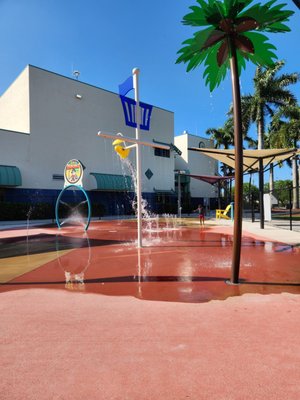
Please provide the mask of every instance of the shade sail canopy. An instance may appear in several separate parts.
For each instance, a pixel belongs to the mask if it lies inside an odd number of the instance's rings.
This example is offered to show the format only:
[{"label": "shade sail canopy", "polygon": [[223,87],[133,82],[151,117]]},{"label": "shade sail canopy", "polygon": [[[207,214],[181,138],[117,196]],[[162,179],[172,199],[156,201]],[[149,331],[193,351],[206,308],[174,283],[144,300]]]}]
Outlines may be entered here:
[{"label": "shade sail canopy", "polygon": [[96,173],[92,172],[91,175],[95,177],[97,185],[97,190],[110,191],[133,191],[133,185],[132,178],[129,176],[110,174]]},{"label": "shade sail canopy", "polygon": [[201,180],[212,185],[223,181],[226,180],[234,179],[234,176],[215,176],[197,175],[192,175],[190,174],[186,176],[199,180]]},{"label": "shade sail canopy", "polygon": [[[272,163],[283,161],[296,155],[296,154],[300,154],[300,151],[296,149],[266,149],[262,150],[243,150],[243,168],[244,172],[251,171],[257,171],[259,168],[259,164],[261,160],[264,167],[265,167]],[[197,148],[188,148],[188,150],[195,151],[213,158],[235,169],[235,149],[219,149]]]},{"label": "shade sail canopy", "polygon": [[22,180],[21,173],[18,167],[14,166],[12,166],[0,165],[0,186],[13,187],[22,185]]}]

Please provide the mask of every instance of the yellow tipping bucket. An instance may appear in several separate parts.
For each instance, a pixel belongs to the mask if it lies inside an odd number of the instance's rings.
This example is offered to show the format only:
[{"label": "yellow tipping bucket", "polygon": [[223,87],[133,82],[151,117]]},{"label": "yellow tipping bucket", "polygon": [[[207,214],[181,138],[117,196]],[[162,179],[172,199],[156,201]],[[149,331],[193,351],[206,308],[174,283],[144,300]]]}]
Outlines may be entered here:
[{"label": "yellow tipping bucket", "polygon": [[112,144],[114,147],[114,149],[122,159],[126,159],[128,156],[130,152],[130,149],[127,149],[125,146],[125,145],[124,141],[120,139],[116,139]]}]

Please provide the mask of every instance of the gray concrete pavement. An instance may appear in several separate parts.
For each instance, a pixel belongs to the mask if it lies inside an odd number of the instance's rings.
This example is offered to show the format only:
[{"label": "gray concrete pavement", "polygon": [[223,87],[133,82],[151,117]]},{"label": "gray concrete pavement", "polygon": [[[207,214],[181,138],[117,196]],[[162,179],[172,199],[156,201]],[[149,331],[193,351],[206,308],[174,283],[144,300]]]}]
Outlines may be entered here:
[{"label": "gray concrete pavement", "polygon": [[[273,222],[265,222],[264,229],[260,229],[260,223],[258,220],[254,222],[247,218],[243,220],[242,229],[243,233],[248,232],[267,239],[282,242],[289,244],[296,245],[300,245],[300,228],[298,224],[295,230],[291,231],[289,229],[289,225],[286,223],[282,223],[282,220],[278,225]],[[208,224],[214,224],[229,226],[233,226],[233,222],[226,220],[217,220],[213,218],[207,221]]]}]

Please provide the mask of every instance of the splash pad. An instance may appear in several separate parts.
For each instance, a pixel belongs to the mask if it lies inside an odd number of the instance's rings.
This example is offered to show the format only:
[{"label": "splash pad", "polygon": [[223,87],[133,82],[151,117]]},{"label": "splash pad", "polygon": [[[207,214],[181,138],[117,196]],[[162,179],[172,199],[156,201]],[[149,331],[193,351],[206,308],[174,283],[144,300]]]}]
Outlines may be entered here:
[{"label": "splash pad", "polygon": [[[132,72],[132,77],[129,77],[124,83],[119,86],[119,90],[124,112],[126,124],[135,128],[135,139],[123,136],[122,133],[115,134],[98,131],[98,136],[104,138],[113,139],[113,143],[114,149],[120,157],[122,159],[126,159],[130,153],[131,148],[135,148],[136,152],[136,177],[135,181],[137,210],[137,228],[138,234],[137,245],[140,249],[142,246],[142,227],[143,207],[141,183],[141,161],[140,146],[145,146],[169,150],[170,146],[152,142],[142,141],[140,139],[140,129],[149,130],[150,128],[150,121],[152,106],[147,106],[139,101],[139,88],[138,77],[140,72],[138,68],[134,68]],[[124,96],[133,88],[135,99],[133,100]],[[134,144],[130,146],[126,145],[127,142]],[[141,121],[141,110],[143,110],[142,117],[142,124]],[[124,105],[127,100],[128,106]]]},{"label": "splash pad", "polygon": [[[91,233],[85,243],[92,243],[89,246],[97,260],[95,265],[102,265],[102,252],[105,247],[105,258],[104,264],[110,266],[116,262],[115,254],[124,254],[123,266],[126,271],[128,260],[133,277],[128,278],[128,282],[133,282],[137,279],[141,282],[148,282],[153,273],[152,266],[162,268],[166,264],[171,271],[173,267],[180,272],[175,274],[180,282],[184,280],[194,284],[197,273],[194,268],[199,269],[201,275],[207,275],[204,280],[210,281],[211,274],[215,269],[222,268],[223,272],[222,276],[218,276],[218,282],[224,283],[228,278],[227,268],[230,261],[227,249],[232,247],[232,242],[228,231],[228,237],[211,227],[207,227],[199,229],[199,225],[192,227],[190,225],[182,226],[177,219],[169,215],[163,215],[163,221],[157,217],[150,214],[144,232],[146,233],[142,249],[142,226],[143,204],[141,196],[137,203],[137,227],[135,222],[117,221],[117,226],[113,222],[107,223],[111,228],[105,229],[103,224],[99,225],[95,223],[90,227]],[[139,146],[147,146],[168,149],[168,146],[147,142],[143,140],[126,137],[120,134],[115,135],[110,133],[99,132],[98,136],[112,140],[113,147],[122,160],[127,160],[130,153],[133,149],[138,153]],[[98,274],[90,268],[93,262],[84,263],[82,259],[82,264],[75,271],[65,269],[64,276],[68,284],[77,281],[81,284],[87,279],[98,280]],[[69,265],[77,258],[79,250],[76,246],[75,238],[82,234],[82,229],[69,228],[57,219],[60,237],[67,236],[72,239],[72,244],[68,249],[71,253],[62,257],[70,257]],[[72,160],[66,170],[71,173],[64,191],[82,179],[82,173],[72,175],[80,164],[79,160]],[[136,185],[137,199],[141,189],[139,182],[139,168],[136,169]],[[132,254],[135,259],[138,250],[139,252],[138,263],[129,261]],[[60,262],[59,257],[54,255],[53,259],[62,265],[66,265]],[[39,265],[43,265],[45,258],[41,256]],[[85,231],[89,226],[90,213],[89,213]],[[79,184],[78,191],[84,193],[84,189]],[[187,255],[190,250],[194,258],[189,258]],[[158,261],[154,256],[154,252],[160,255]],[[257,247],[255,240],[249,247]],[[56,204],[63,202],[60,195]],[[173,259],[174,255],[179,258],[179,263]],[[247,261],[244,267],[253,266]],[[53,239],[53,229],[48,240]],[[108,268],[107,275],[112,280],[110,272]],[[103,232],[96,233],[95,230],[103,230]],[[136,236],[138,232],[138,239],[136,247]],[[143,262],[146,253],[148,258]],[[122,267],[118,273],[122,275]],[[139,166],[138,158],[135,165]],[[51,283],[53,277],[49,274]],[[146,272],[142,270],[146,265]],[[88,197],[85,201],[89,204]],[[26,243],[30,244],[31,238]],[[201,296],[197,291],[196,296]],[[293,253],[298,249],[292,249]],[[266,251],[270,248],[265,246]],[[215,248],[220,249],[217,253]],[[185,268],[184,273],[181,266]],[[54,235],[58,235],[57,230]],[[51,244],[46,245],[51,248]],[[27,251],[28,256],[31,251]],[[187,271],[191,273],[186,275]]]},{"label": "splash pad", "polygon": [[[213,221],[208,221],[205,227],[199,227],[195,220],[185,220],[178,230],[160,229],[149,236],[145,235],[142,248],[138,248],[136,244],[137,225],[135,221],[126,220],[118,221],[95,221],[91,223],[88,232],[83,233],[81,227],[43,228],[31,229],[28,239],[26,229],[10,232],[18,236],[9,236],[9,231],[1,233],[1,255],[0,262],[2,278],[1,291],[38,288],[69,290],[113,296],[130,296],[145,300],[188,302],[198,303],[216,299],[220,300],[245,293],[299,293],[299,277],[300,247],[260,238],[256,235],[244,234],[242,245],[241,285],[235,286],[225,284],[230,272],[232,241],[232,228],[228,226],[215,226]],[[159,228],[165,227],[163,222]]]}]

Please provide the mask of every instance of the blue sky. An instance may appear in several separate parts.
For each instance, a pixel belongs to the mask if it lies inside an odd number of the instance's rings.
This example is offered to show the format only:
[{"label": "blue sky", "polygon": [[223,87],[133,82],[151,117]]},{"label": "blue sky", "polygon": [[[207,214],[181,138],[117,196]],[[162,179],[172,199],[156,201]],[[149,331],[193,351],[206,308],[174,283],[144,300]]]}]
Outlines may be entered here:
[{"label": "blue sky", "polygon": [[[223,126],[231,100],[231,86],[229,73],[224,82],[211,95],[202,78],[203,68],[187,73],[183,64],[176,65],[177,52],[184,40],[192,36],[194,29],[181,24],[182,17],[189,12],[189,6],[197,4],[195,0],[151,0],[117,0],[113,1],[101,0],[0,0],[0,53],[1,57],[0,92],[1,95],[28,63],[69,77],[75,69],[81,71],[80,80],[99,87],[116,92],[119,84],[130,75],[133,67],[140,67],[140,99],[146,102],[174,112],[175,116],[175,136],[185,130],[193,134],[206,137],[205,132],[207,128]],[[289,24],[292,30],[290,33],[269,35],[271,41],[277,48],[277,57],[286,61],[285,72],[300,72],[299,42],[300,34],[300,11],[288,0],[287,8],[296,11]],[[250,63],[241,76],[242,94],[251,93],[254,67]],[[292,89],[298,98],[300,98],[299,84]],[[281,178],[283,171],[279,171],[277,179]]]}]

